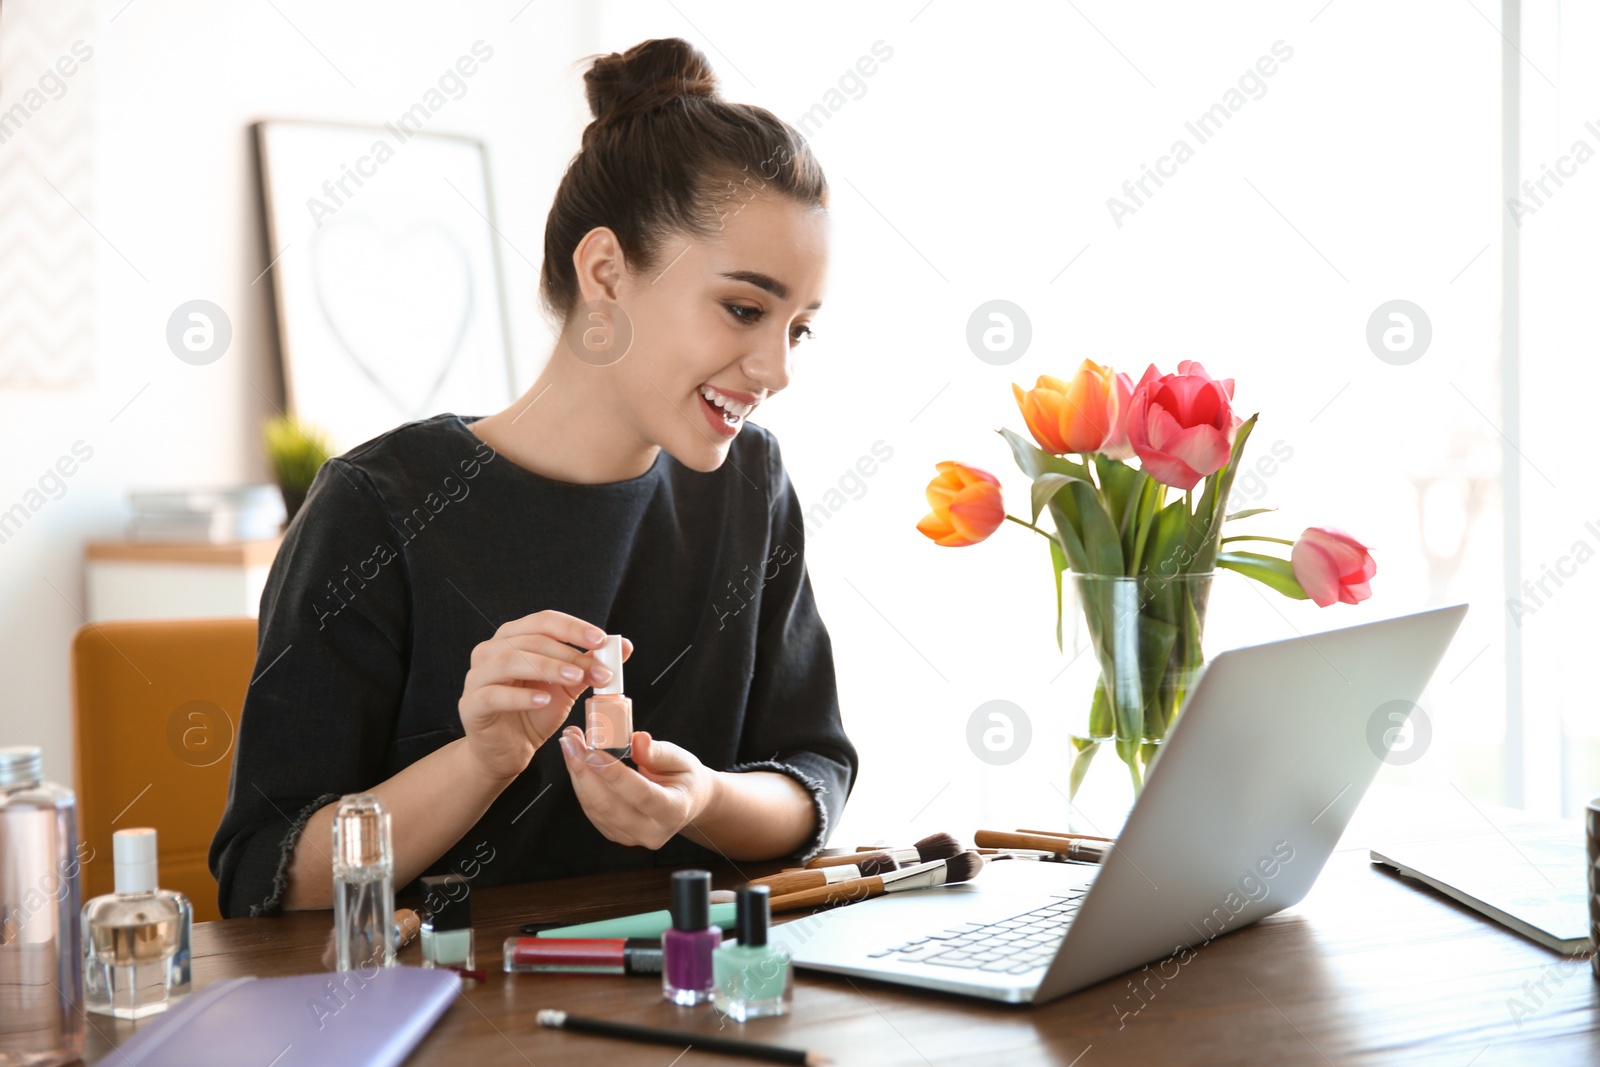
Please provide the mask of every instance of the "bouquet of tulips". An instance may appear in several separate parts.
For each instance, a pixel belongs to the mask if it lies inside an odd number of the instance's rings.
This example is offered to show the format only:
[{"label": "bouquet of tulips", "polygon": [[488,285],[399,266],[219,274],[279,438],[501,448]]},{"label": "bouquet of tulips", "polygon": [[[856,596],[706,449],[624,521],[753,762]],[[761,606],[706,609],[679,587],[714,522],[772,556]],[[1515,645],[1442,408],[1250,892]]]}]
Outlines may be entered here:
[{"label": "bouquet of tulips", "polygon": [[[1215,380],[1195,361],[1183,361],[1171,375],[1150,366],[1139,382],[1086,359],[1070,382],[1042,375],[1033,389],[1012,388],[1032,441],[1008,429],[999,429],[1020,469],[1032,480],[1029,520],[1006,514],[998,479],[985,470],[946,460],[925,491],[931,510],[916,527],[939,546],[964,547],[986,540],[1007,519],[1047,538],[1055,577],[1058,647],[1062,647],[1062,576],[1068,569],[1078,576],[1079,599],[1100,670],[1084,734],[1075,734],[1071,783],[1074,796],[1094,753],[1104,741],[1113,741],[1138,790],[1201,664],[1200,642],[1210,576],[1218,567],[1239,572],[1291,598],[1355,604],[1368,597],[1376,565],[1366,545],[1333,528],[1309,527],[1295,540],[1255,534],[1223,535],[1224,524],[1273,510],[1254,508],[1227,513],[1226,504],[1257,415],[1243,420],[1233,412],[1233,380]],[[1288,557],[1237,548],[1239,541],[1289,546]],[[1054,531],[1036,525],[1048,509]]]}]

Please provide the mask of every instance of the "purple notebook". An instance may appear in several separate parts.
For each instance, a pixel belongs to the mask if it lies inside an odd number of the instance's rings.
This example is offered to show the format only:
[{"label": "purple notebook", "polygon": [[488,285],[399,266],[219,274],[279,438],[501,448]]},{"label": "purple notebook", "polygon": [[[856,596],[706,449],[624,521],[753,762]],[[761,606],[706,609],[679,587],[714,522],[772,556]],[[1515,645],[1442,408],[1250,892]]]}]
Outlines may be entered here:
[{"label": "purple notebook", "polygon": [[460,988],[461,978],[450,970],[394,967],[378,969],[375,975],[357,971],[268,978],[241,977],[214,983],[175,1002],[165,1013],[144,1024],[108,1061],[129,1067],[216,1067],[227,1064],[282,1067],[335,1064],[345,1067],[397,1067],[451,1003]]}]

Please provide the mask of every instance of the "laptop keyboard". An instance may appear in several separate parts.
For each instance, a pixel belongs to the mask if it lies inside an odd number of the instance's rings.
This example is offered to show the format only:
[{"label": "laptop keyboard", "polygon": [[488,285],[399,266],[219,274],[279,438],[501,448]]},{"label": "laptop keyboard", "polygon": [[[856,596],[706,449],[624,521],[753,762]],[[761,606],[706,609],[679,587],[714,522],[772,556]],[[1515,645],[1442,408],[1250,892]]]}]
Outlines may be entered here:
[{"label": "laptop keyboard", "polygon": [[1020,975],[1047,966],[1054,957],[1067,928],[1075,916],[1088,887],[1073,890],[1044,906],[1007,919],[987,924],[967,923],[870,954],[869,958],[892,958],[897,962],[920,963],[936,966]]}]

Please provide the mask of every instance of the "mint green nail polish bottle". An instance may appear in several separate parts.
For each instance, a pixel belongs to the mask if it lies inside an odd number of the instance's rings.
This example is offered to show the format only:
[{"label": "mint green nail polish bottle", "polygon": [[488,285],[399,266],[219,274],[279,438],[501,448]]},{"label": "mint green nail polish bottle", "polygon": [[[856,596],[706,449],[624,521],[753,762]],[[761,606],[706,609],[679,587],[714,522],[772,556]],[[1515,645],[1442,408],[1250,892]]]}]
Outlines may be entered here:
[{"label": "mint green nail polish bottle", "polygon": [[791,962],[786,949],[767,943],[770,920],[770,891],[766,885],[740,887],[736,892],[736,942],[721,945],[713,953],[713,1004],[720,1012],[738,1021],[786,1014],[791,1009],[793,984]]}]

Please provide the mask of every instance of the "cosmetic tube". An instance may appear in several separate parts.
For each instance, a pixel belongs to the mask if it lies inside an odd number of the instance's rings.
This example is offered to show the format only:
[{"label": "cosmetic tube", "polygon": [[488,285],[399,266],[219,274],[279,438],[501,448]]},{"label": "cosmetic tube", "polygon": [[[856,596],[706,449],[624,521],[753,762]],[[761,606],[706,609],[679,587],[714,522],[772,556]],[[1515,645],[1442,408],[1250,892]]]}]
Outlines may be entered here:
[{"label": "cosmetic tube", "polygon": [[504,941],[504,970],[508,973],[575,973],[641,975],[653,975],[663,973],[663,950],[659,939],[586,939],[514,938]]},{"label": "cosmetic tube", "polygon": [[340,972],[377,966],[396,966],[396,930],[394,919],[393,868],[390,815],[383,801],[376,794],[364,793],[344,796],[336,810],[333,827],[333,862],[336,969]]},{"label": "cosmetic tube", "polygon": [[710,924],[710,872],[703,870],[686,870],[673,873],[671,884],[672,927],[663,933],[663,991],[665,998],[679,1005],[690,1006],[709,1000],[713,984],[712,953],[721,942],[721,930]]}]

